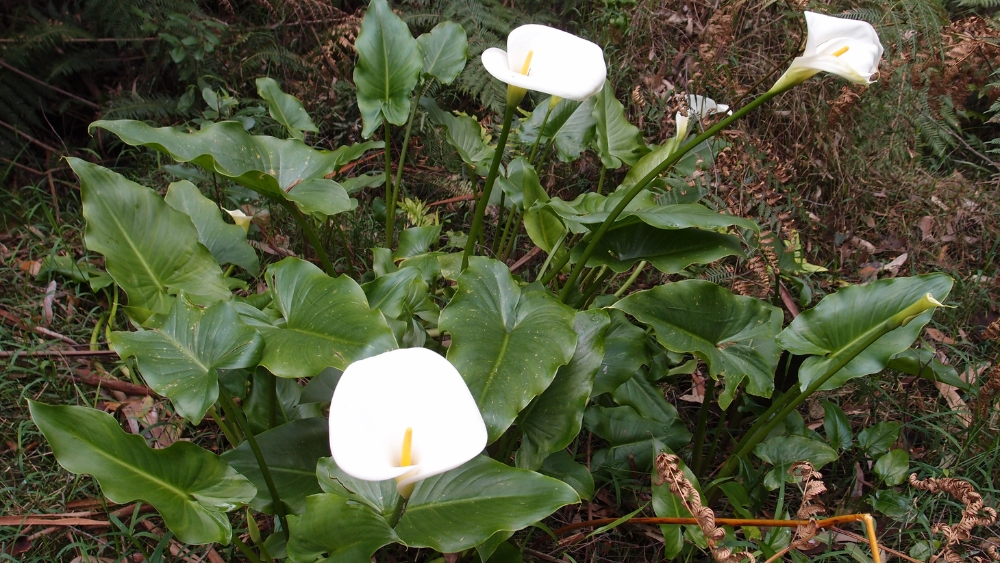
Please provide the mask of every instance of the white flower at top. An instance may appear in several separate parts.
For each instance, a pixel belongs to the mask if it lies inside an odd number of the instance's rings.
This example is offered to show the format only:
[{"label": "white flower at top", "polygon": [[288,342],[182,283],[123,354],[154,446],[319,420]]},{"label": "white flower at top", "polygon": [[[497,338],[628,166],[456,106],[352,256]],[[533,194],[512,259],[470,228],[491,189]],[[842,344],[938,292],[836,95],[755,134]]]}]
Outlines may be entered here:
[{"label": "white flower at top", "polygon": [[487,71],[496,78],[514,87],[546,93],[561,98],[582,101],[600,91],[606,78],[607,71],[602,48],[591,42],[566,32],[542,25],[531,24],[518,27],[509,33],[506,51],[496,48],[487,49],[482,55],[482,62]]},{"label": "white flower at top", "polygon": [[464,380],[451,363],[437,353],[421,348],[395,350],[352,363],[344,372],[335,389],[330,408],[330,441],[332,456],[343,471],[359,479],[375,481],[396,479],[400,494],[408,498],[415,482],[457,467],[479,454],[487,444],[487,430],[481,414]]},{"label": "white flower at top", "polygon": [[687,94],[688,116],[696,116],[700,119],[704,119],[718,113],[724,113],[733,114],[729,106],[725,104],[720,104],[710,98],[695,94]]},{"label": "white flower at top", "polygon": [[783,88],[797,84],[822,71],[833,73],[855,83],[870,84],[872,76],[876,73],[884,50],[875,29],[867,22],[834,17],[806,11],[805,15],[808,35],[806,45],[802,55],[793,60],[789,68],[771,90]]}]

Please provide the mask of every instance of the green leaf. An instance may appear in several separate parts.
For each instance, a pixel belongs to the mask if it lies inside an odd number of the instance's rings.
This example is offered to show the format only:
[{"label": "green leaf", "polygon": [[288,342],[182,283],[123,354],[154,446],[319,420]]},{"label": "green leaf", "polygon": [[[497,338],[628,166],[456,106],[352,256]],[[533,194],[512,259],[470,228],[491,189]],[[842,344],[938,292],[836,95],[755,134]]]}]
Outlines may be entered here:
[{"label": "green leaf", "polygon": [[261,356],[263,341],[254,329],[242,322],[235,309],[226,302],[217,303],[203,311],[181,299],[176,299],[168,315],[154,317],[149,320],[150,330],[134,332],[110,332],[110,340],[120,357],[136,356],[139,371],[149,386],[155,391],[170,398],[178,414],[197,425],[218,397],[218,370],[253,367]]},{"label": "green leaf", "polygon": [[168,205],[189,217],[197,230],[200,242],[208,249],[219,264],[232,264],[242,267],[255,277],[259,271],[258,258],[255,251],[247,242],[247,232],[242,227],[224,222],[220,209],[200,192],[197,187],[187,181],[170,183],[164,199]]},{"label": "green leaf", "polygon": [[270,115],[288,131],[290,137],[300,140],[304,138],[303,131],[318,132],[318,129],[299,100],[293,96],[282,91],[276,80],[266,77],[256,79],[258,95],[268,103]]},{"label": "green leaf", "polygon": [[446,141],[457,151],[463,162],[474,167],[480,176],[486,176],[495,151],[493,147],[489,146],[484,139],[484,129],[474,117],[464,115],[458,116],[440,109],[433,98],[425,97],[420,99],[420,105],[427,112],[431,122],[445,130]]},{"label": "green leaf", "polygon": [[209,302],[230,300],[231,296],[218,265],[207,248],[199,243],[198,234],[189,217],[173,209],[151,190],[134,183],[107,169],[70,156],[67,161],[81,180],[84,216],[88,222],[85,235],[87,248],[105,255],[107,271],[128,295],[130,307],[163,313],[169,310],[172,295],[183,291]]},{"label": "green leaf", "polygon": [[552,209],[546,207],[538,210],[530,210],[525,212],[523,222],[527,233],[534,244],[544,249],[547,253],[551,253],[553,249],[567,233],[568,229],[560,218]]},{"label": "green leaf", "polygon": [[803,390],[829,370],[843,362],[856,352],[857,347],[871,337],[881,335],[876,341],[855,356],[819,389],[824,390],[835,389],[851,379],[878,372],[885,368],[892,356],[907,349],[931,317],[933,310],[927,310],[905,325],[883,334],[886,323],[930,293],[939,301],[943,301],[950,291],[953,281],[945,274],[930,274],[920,276],[876,281],[865,286],[849,286],[824,298],[816,307],[802,313],[779,335],[779,343],[792,354],[814,355],[804,361],[799,370],[800,385]]},{"label": "green leaf", "polygon": [[[643,223],[635,223],[609,230],[599,242],[587,263],[587,267],[607,266],[616,272],[623,272],[630,269],[641,260],[647,261],[663,273],[672,274],[679,272],[693,264],[707,264],[728,256],[745,256],[740,242],[735,236],[697,229],[658,229]],[[586,245],[580,244],[573,248],[572,261],[578,262]]]},{"label": "green leaf", "polygon": [[420,35],[417,39],[423,58],[423,67],[422,72],[433,77],[443,84],[451,84],[464,68],[469,55],[468,50],[468,42],[465,30],[458,24],[447,20],[436,25],[430,32]]},{"label": "green leaf", "polygon": [[[512,535],[514,531],[499,531],[486,540],[475,547],[482,562],[490,562],[491,556],[493,556],[498,547],[504,544],[510,545],[506,542]],[[520,550],[517,554],[520,555]]]},{"label": "green leaf", "polygon": [[537,201],[546,202],[550,199],[541,184],[537,173],[532,165],[523,157],[516,157],[507,166],[507,182],[500,185],[514,205],[523,210],[529,210]]},{"label": "green leaf", "polygon": [[731,401],[740,382],[747,378],[747,393],[761,397],[770,397],[773,390],[773,377],[781,351],[774,338],[780,332],[783,316],[781,310],[754,298],[738,296],[708,281],[686,280],[635,293],[619,301],[613,306],[631,315],[641,322],[653,326],[658,342],[668,350],[680,353],[691,353],[707,363],[711,377],[725,376],[727,387],[719,399],[720,406],[725,410]]},{"label": "green leaf", "polygon": [[[292,379],[278,378],[259,366],[252,374],[252,383],[244,408],[252,432],[256,435],[291,421],[322,416],[321,404],[302,401],[305,389]],[[277,395],[275,405],[271,404],[271,387]],[[336,369],[326,369],[325,372]]]},{"label": "green leaf", "polygon": [[354,208],[345,190],[337,182],[323,178],[368,150],[383,146],[382,141],[364,143],[340,148],[334,151],[320,151],[307,146],[298,140],[283,140],[265,136],[253,136],[247,133],[239,123],[229,121],[212,124],[194,133],[185,133],[169,127],[153,128],[141,122],[129,120],[101,121],[93,122],[89,128],[101,128],[112,132],[129,145],[147,147],[166,154],[180,162],[189,162],[228,178],[269,198],[292,201],[302,211],[312,214],[334,215]]},{"label": "green leaf", "polygon": [[415,257],[427,253],[430,247],[439,240],[441,225],[434,225],[432,226],[406,228],[400,233],[398,246],[393,256],[396,261]]},{"label": "green leaf", "polygon": [[406,24],[393,13],[385,0],[372,0],[363,18],[355,44],[358,60],[353,76],[357,91],[358,104],[363,118],[362,136],[367,139],[385,120],[392,124],[399,125],[406,123],[410,109],[410,94],[416,84],[423,66],[420,45],[412,36]]},{"label": "green leaf", "polygon": [[473,547],[485,541],[498,531],[517,531],[546,517],[562,506],[579,502],[579,497],[570,486],[560,481],[532,472],[510,467],[484,456],[478,456],[460,467],[417,483],[396,529],[400,541],[411,547],[429,547],[441,552],[459,552]]},{"label": "green leaf", "polygon": [[[255,436],[281,500],[288,513],[300,515],[306,511],[306,497],[321,492],[316,471],[318,459],[330,455],[327,419],[323,416],[292,421]],[[248,442],[244,441],[240,446],[223,454],[224,459],[257,487],[257,496],[249,503],[255,510],[274,515],[275,508],[257,461]]]},{"label": "green leaf", "polygon": [[399,540],[394,531],[384,519],[366,506],[354,503],[343,497],[331,494],[316,494],[306,498],[306,511],[300,516],[288,515],[289,537],[287,549],[290,560],[300,562],[314,562],[325,555],[324,562],[369,562],[373,553],[383,546]]},{"label": "green leaf", "polygon": [[754,449],[754,454],[775,467],[765,477],[765,485],[770,489],[776,489],[780,484],[780,480],[793,481],[793,477],[786,473],[793,463],[801,461],[809,461],[817,470],[828,463],[840,458],[835,450],[821,441],[800,436],[776,436],[768,439],[758,444]]},{"label": "green leaf", "polygon": [[596,133],[592,145],[600,157],[604,168],[615,169],[621,167],[623,162],[631,166],[635,165],[639,158],[649,152],[643,139],[641,131],[627,120],[624,114],[624,107],[615,96],[614,88],[609,81],[605,81],[603,88],[595,97],[593,116],[596,122]]},{"label": "green leaf", "polygon": [[901,449],[895,449],[890,451],[878,459],[873,468],[874,472],[889,486],[895,486],[904,482],[909,474],[909,454],[905,451]]},{"label": "green leaf", "polygon": [[687,131],[677,131],[678,135],[668,140],[661,146],[648,153],[636,162],[629,171],[617,191],[625,191],[636,185],[639,181],[661,164],[672,156],[680,147],[682,142],[686,136]]},{"label": "green leaf", "polygon": [[75,261],[71,256],[50,254],[41,263],[36,279],[47,281],[53,273],[66,277],[78,283],[89,283],[94,292],[113,283],[113,279],[105,272],[88,261],[86,257]]},{"label": "green leaf", "polygon": [[957,372],[954,367],[942,363],[938,361],[933,351],[922,349],[908,349],[891,357],[887,364],[887,368],[908,374],[925,378],[937,382],[941,382],[955,387],[964,392],[971,392],[970,384],[958,376]]},{"label": "green leaf", "polygon": [[626,216],[626,222],[635,222],[631,218],[635,218],[650,226],[660,229],[675,229],[698,228],[706,230],[723,229],[734,225],[742,228],[751,230],[759,234],[760,228],[755,222],[737,216],[719,213],[699,204],[673,204],[671,205],[660,205],[629,212]]},{"label": "green leaf", "polygon": [[595,377],[592,397],[605,393],[611,393],[632,377],[641,366],[649,364],[650,360],[646,345],[645,332],[640,328],[632,324],[622,312],[614,309],[609,309],[611,323],[605,337],[605,355],[602,364]]},{"label": "green leaf", "polygon": [[70,472],[95,476],[108,500],[121,504],[141,499],[154,506],[163,518],[166,525],[181,542],[195,544],[219,542],[228,545],[232,534],[229,519],[226,513],[250,501],[256,495],[254,486],[219,457],[189,442],[179,441],[164,449],[155,450],[148,447],[142,437],[125,433],[111,415],[90,408],[71,406],[52,406],[28,400],[30,415],[50,444],[59,463]]},{"label": "green leaf", "polygon": [[517,467],[537,471],[549,455],[567,447],[580,432],[584,411],[593,386],[594,376],[604,357],[604,337],[610,322],[609,315],[602,310],[591,310],[576,313],[574,324],[577,335],[577,346],[573,357],[568,364],[560,368],[551,384],[518,415],[518,427],[524,434],[515,458]]},{"label": "green leaf", "polygon": [[666,443],[682,445],[690,440],[691,435],[679,420],[660,421],[642,416],[629,406],[611,407],[591,406],[586,411],[584,418],[584,425],[595,434],[609,443],[611,447],[594,452],[591,465],[592,470],[601,467],[629,470],[633,461],[638,472],[647,472],[653,467],[652,442],[654,438]]},{"label": "green leaf", "polygon": [[546,98],[538,104],[529,119],[521,121],[518,134],[521,142],[526,145],[533,145],[540,133],[542,137],[541,144],[554,142],[559,160],[566,162],[575,160],[590,143],[595,134],[595,125],[596,121],[594,116],[595,98],[591,97],[582,102],[564,99],[554,107],[545,120],[550,98]]},{"label": "green leaf", "polygon": [[364,292],[353,280],[345,276],[330,278],[313,264],[289,257],[268,268],[267,278],[274,305],[284,318],[284,323],[274,326],[257,326],[265,341],[264,353],[260,363],[277,376],[290,378],[314,376],[327,367],[334,367],[342,370],[354,361],[397,348],[394,336],[380,313],[369,309]]},{"label": "green leaf", "polygon": [[[656,516],[661,518],[678,517],[684,518],[693,516],[686,508],[680,497],[675,494],[671,493],[669,485],[665,481],[658,484],[655,472],[650,475],[652,480],[651,489],[653,510]],[[664,538],[664,558],[668,561],[673,561],[683,548],[684,544],[682,525],[659,525]],[[679,466],[685,476],[700,493],[700,485],[697,478],[684,462],[680,461]],[[675,454],[674,452],[661,442],[654,439],[652,443],[654,460],[659,453]]]},{"label": "green leaf", "polygon": [[330,403],[337,384],[342,374],[342,371],[334,368],[327,368],[314,377],[310,379],[307,385],[302,389],[300,399],[301,403]]},{"label": "green leaf", "polygon": [[397,491],[395,480],[371,481],[356,478],[339,469],[333,457],[319,459],[316,470],[320,486],[324,492],[338,495],[366,505],[385,518],[398,512],[400,504],[404,501]]},{"label": "green leaf", "polygon": [[875,510],[884,514],[888,517],[901,521],[909,522],[913,521],[914,505],[912,496],[907,496],[899,492],[889,489],[876,491],[872,498],[873,506]]},{"label": "green leaf", "polygon": [[853,443],[853,435],[850,424],[846,415],[840,407],[827,401],[822,401],[821,403],[824,410],[824,428],[828,442],[834,448],[840,450],[846,450],[850,449]]},{"label": "green leaf", "polygon": [[874,458],[878,457],[888,452],[891,447],[897,440],[902,427],[900,423],[890,421],[878,423],[859,432],[857,437],[859,446],[869,457]]},{"label": "green leaf", "polygon": [[592,498],[595,490],[594,480],[590,472],[585,465],[576,462],[570,454],[564,450],[560,450],[550,455],[544,460],[539,472],[545,475],[561,480],[574,488],[582,499],[588,500]]},{"label": "green leaf", "polygon": [[491,444],[507,429],[521,410],[536,396],[543,392],[555,377],[557,369],[571,360],[576,346],[577,335],[573,328],[573,311],[542,291],[521,292],[505,264],[495,260],[482,258],[471,262],[458,280],[458,289],[453,299],[441,313],[439,327],[453,336],[447,356],[463,376],[483,415]]},{"label": "green leaf", "polygon": [[[677,409],[665,399],[663,391],[648,380],[644,370],[639,370],[627,381],[612,393],[612,397],[618,405],[631,407],[642,417],[665,423],[676,424],[683,427]],[[670,447],[674,449],[682,449],[689,437],[689,433],[682,433],[667,440]]]}]

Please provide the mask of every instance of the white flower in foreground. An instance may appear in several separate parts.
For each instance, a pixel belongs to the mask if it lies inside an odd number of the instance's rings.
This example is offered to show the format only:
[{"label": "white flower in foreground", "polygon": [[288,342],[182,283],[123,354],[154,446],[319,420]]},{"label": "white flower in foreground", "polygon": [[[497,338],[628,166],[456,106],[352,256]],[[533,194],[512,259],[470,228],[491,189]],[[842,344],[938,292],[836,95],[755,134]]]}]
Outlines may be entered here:
[{"label": "white flower in foreground", "polygon": [[566,32],[546,26],[532,24],[519,27],[510,32],[507,43],[507,52],[497,48],[488,49],[482,53],[482,62],[487,71],[496,78],[512,86],[545,93],[561,98],[582,101],[602,90],[607,72],[602,48],[591,42]]},{"label": "white flower in foreground", "polygon": [[342,470],[358,479],[376,481],[395,478],[400,495],[408,497],[415,482],[457,467],[479,454],[487,444],[487,430],[480,412],[464,380],[451,363],[436,353],[420,347],[392,351],[352,363],[344,372],[333,394],[330,411],[330,444],[333,457]]},{"label": "white flower in foreground", "polygon": [[243,227],[248,232],[252,218],[252,217],[245,214],[238,208],[234,210],[230,210],[223,208],[231,217],[236,225]]},{"label": "white flower in foreground", "polygon": [[802,55],[793,60],[789,68],[776,83],[772,90],[797,84],[822,71],[833,73],[855,83],[869,84],[873,75],[877,72],[883,49],[878,36],[873,27],[867,22],[839,18],[806,11],[805,15],[808,35],[806,45]]},{"label": "white flower in foreground", "polygon": [[714,100],[704,96],[693,94],[687,94],[688,116],[696,116],[700,119],[704,119],[713,115],[720,113],[725,113],[732,114],[729,106],[725,104],[719,104]]}]

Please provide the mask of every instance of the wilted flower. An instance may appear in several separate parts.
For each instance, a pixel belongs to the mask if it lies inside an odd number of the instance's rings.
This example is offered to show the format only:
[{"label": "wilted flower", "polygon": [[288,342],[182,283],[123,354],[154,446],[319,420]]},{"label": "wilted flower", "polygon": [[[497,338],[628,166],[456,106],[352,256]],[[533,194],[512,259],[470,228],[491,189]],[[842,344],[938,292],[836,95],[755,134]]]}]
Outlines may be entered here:
[{"label": "wilted flower", "polygon": [[718,113],[725,113],[732,114],[727,104],[719,104],[713,99],[703,96],[695,94],[687,94],[688,116],[696,116],[700,119],[704,119]]},{"label": "wilted flower", "polygon": [[874,28],[867,22],[839,18],[806,11],[805,15],[808,35],[806,45],[802,55],[793,60],[789,68],[771,90],[783,89],[799,83],[822,71],[833,73],[855,83],[870,84],[872,76],[876,73],[883,51],[883,47]]},{"label": "wilted flower", "polygon": [[415,482],[460,466],[481,452],[487,443],[487,430],[481,414],[464,380],[451,363],[438,354],[424,348],[411,348],[392,351],[352,363],[344,372],[333,394],[330,411],[330,442],[333,458],[343,471],[359,479],[377,481],[395,478],[400,495],[408,497]]},{"label": "wilted flower", "polygon": [[597,93],[603,86],[607,72],[602,48],[591,42],[566,32],[546,26],[531,24],[518,27],[509,33],[506,52],[497,48],[488,49],[482,53],[482,62],[487,71],[498,79],[514,87],[546,93],[560,98],[581,101]]}]

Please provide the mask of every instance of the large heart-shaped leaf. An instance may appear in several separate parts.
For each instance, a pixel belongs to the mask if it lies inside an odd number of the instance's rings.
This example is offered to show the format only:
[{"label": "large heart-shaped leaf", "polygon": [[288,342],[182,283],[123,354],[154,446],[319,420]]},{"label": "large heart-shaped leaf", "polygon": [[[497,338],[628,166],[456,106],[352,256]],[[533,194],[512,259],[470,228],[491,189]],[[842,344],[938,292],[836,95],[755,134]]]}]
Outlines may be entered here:
[{"label": "large heart-shaped leaf", "polygon": [[[643,223],[636,223],[609,230],[599,242],[587,263],[588,267],[607,266],[616,272],[623,272],[632,268],[635,263],[645,260],[662,272],[669,274],[677,273],[693,264],[707,264],[724,257],[733,255],[744,256],[739,239],[731,235],[697,229],[658,229]],[[572,255],[574,262],[578,261],[587,245],[581,244],[575,247]]]},{"label": "large heart-shaped leaf", "polygon": [[[302,515],[306,509],[306,497],[321,492],[316,473],[317,463],[320,458],[330,456],[328,422],[324,416],[291,421],[255,436],[282,503],[290,514]],[[257,487],[257,496],[249,503],[255,510],[273,514],[275,508],[256,458],[247,441],[238,447],[223,454],[223,458],[235,469],[250,480]]]},{"label": "large heart-shaped leaf", "polygon": [[760,233],[760,227],[753,221],[736,216],[718,213],[700,204],[674,204],[670,205],[660,205],[633,211],[623,215],[626,222],[633,222],[635,218],[653,227],[660,229],[674,229],[697,228],[708,230],[723,229],[733,225]]},{"label": "large heart-shaped leaf", "polygon": [[537,173],[532,165],[523,157],[517,157],[508,164],[506,181],[501,186],[514,205],[523,210],[528,210],[537,202],[546,202],[550,199],[541,184]]},{"label": "large heart-shaped leaf", "polygon": [[259,262],[255,251],[247,242],[247,232],[242,227],[224,222],[219,208],[201,193],[196,186],[187,181],[170,183],[164,199],[172,208],[189,216],[197,231],[201,243],[208,248],[212,255],[219,264],[233,264],[243,268],[253,275],[259,272]]},{"label": "large heart-shaped leaf", "polygon": [[443,553],[463,551],[482,543],[499,531],[516,531],[546,517],[562,506],[579,502],[579,497],[572,487],[560,481],[532,472],[511,467],[484,456],[478,456],[460,467],[417,483],[396,529],[399,539],[408,546],[430,547]]},{"label": "large heart-shaped leaf", "polygon": [[354,208],[345,190],[337,182],[323,178],[368,150],[384,146],[383,142],[370,142],[340,148],[334,151],[322,151],[314,149],[297,140],[289,139],[285,140],[248,134],[239,123],[230,121],[212,124],[194,133],[185,133],[170,127],[154,128],[138,121],[126,120],[102,121],[93,122],[90,127],[108,130],[130,145],[148,147],[168,155],[180,162],[191,162],[203,168],[231,179],[235,182],[268,197],[291,201],[304,212],[331,216]]},{"label": "large heart-shaped leaf", "polygon": [[647,472],[652,468],[653,458],[652,454],[654,438],[666,443],[682,446],[690,440],[691,434],[679,420],[662,421],[642,416],[629,406],[611,407],[591,406],[585,411],[584,422],[587,429],[608,442],[610,447],[594,452],[591,465],[592,470],[602,467],[612,469],[629,469],[633,463],[638,471]]},{"label": "large heart-shaped leaf", "polygon": [[313,264],[291,257],[269,267],[267,275],[274,305],[284,318],[283,324],[256,326],[265,339],[264,353],[260,363],[278,377],[311,377],[328,367],[343,369],[352,362],[397,348],[394,336],[380,313],[369,309],[365,294],[355,281],[345,276],[330,278]]},{"label": "large heart-shaped leaf", "polygon": [[538,291],[522,292],[504,264],[495,260],[482,258],[473,261],[458,279],[458,290],[449,305],[441,312],[439,328],[452,334],[452,341],[447,356],[463,376],[484,417],[489,434],[489,442],[496,440],[510,425],[519,412],[535,397],[549,386],[559,367],[569,362],[575,350],[577,335],[573,328],[573,311],[545,292]]},{"label": "large heart-shaped leaf", "polygon": [[[885,368],[892,356],[907,349],[918,336],[921,329],[931,318],[934,309],[926,310],[904,326],[885,332],[887,322],[924,298],[929,293],[939,302],[943,301],[950,291],[953,280],[945,274],[938,273],[913,277],[877,281],[865,286],[849,286],[824,298],[819,304],[796,318],[779,336],[780,344],[791,353],[811,356],[804,361],[799,370],[799,381],[803,390],[820,377],[855,354],[852,359],[818,389],[823,390],[833,389],[854,378],[878,372]],[[879,338],[859,353],[855,348],[874,337]]]},{"label": "large heart-shaped leaf", "polygon": [[151,330],[132,332],[112,332],[109,339],[121,357],[135,356],[140,373],[153,390],[170,398],[177,412],[197,425],[218,397],[218,370],[244,368],[255,366],[263,350],[263,340],[255,330],[242,322],[236,310],[226,302],[217,303],[203,311],[181,299],[176,299],[168,315],[151,317],[148,324]]},{"label": "large heart-shaped leaf", "polygon": [[486,176],[488,172],[490,162],[493,157],[495,149],[487,144],[484,138],[484,130],[477,120],[471,116],[458,116],[440,109],[434,99],[429,97],[425,97],[420,99],[420,105],[427,113],[432,123],[441,127],[445,130],[445,137],[466,164],[474,167],[479,175]]},{"label": "large heart-shaped leaf", "polygon": [[358,60],[353,76],[357,91],[358,104],[363,118],[362,136],[368,138],[385,120],[396,125],[402,125],[407,121],[410,108],[410,94],[416,84],[423,66],[420,46],[411,34],[407,26],[391,9],[385,0],[372,0],[364,16],[354,47],[358,54]]},{"label": "large heart-shaped leaf", "polygon": [[423,59],[423,73],[433,77],[443,84],[451,84],[454,80],[464,69],[469,55],[468,48],[468,42],[465,30],[457,23],[446,21],[438,24],[429,32],[421,35],[417,38],[417,42],[420,46]]},{"label": "large heart-shaped leaf", "polygon": [[793,463],[801,461],[809,461],[817,470],[828,463],[838,459],[838,453],[823,441],[800,436],[777,436],[766,440],[758,444],[754,449],[754,454],[775,467],[766,474],[764,482],[769,489],[776,489],[781,485],[781,480],[792,481],[794,477],[786,473]]},{"label": "large heart-shaped leaf", "polygon": [[[645,418],[667,423],[680,422],[679,414],[676,408],[666,400],[663,391],[649,380],[644,370],[639,370],[632,377],[612,393],[612,397],[619,405],[632,407],[639,415]],[[687,432],[679,436],[674,436],[666,441],[672,448],[679,449],[685,445]]]},{"label": "large heart-shaped leaf", "polygon": [[270,116],[280,124],[285,127],[291,137],[300,140],[304,138],[303,131],[318,132],[318,129],[299,100],[293,96],[282,91],[277,82],[269,77],[263,77],[256,80],[258,95],[268,103]]},{"label": "large heart-shaped leaf", "polygon": [[58,462],[70,472],[95,476],[105,496],[113,502],[122,504],[137,500],[143,500],[153,505],[163,518],[166,525],[181,542],[196,544],[218,542],[228,544],[231,538],[231,528],[227,512],[253,499],[256,490],[250,482],[234,470],[221,458],[189,442],[179,441],[165,449],[155,450],[148,447],[142,437],[125,433],[111,415],[90,408],[71,406],[53,406],[28,400],[32,418],[50,444]]},{"label": "large heart-shaped leaf", "polygon": [[783,316],[780,310],[754,298],[737,296],[713,283],[700,280],[685,280],[634,293],[613,305],[654,328],[658,342],[668,350],[681,353],[691,353],[706,362],[713,378],[723,375],[726,379],[726,388],[719,401],[724,410],[732,400],[739,383],[746,377],[748,394],[769,398],[773,390],[773,375],[781,352],[774,338],[780,333]]},{"label": "large heart-shaped leaf", "polygon": [[577,346],[573,357],[568,364],[560,368],[551,384],[518,415],[518,427],[523,433],[521,445],[516,454],[516,465],[520,468],[537,471],[549,455],[568,446],[579,433],[582,423],[583,414],[593,386],[594,377],[605,355],[604,337],[610,322],[609,315],[602,310],[577,312],[574,323],[577,334]]},{"label": "large heart-shaped leaf", "polygon": [[583,499],[589,500],[593,497],[595,486],[593,477],[586,466],[575,461],[571,455],[565,450],[559,450],[547,457],[538,471],[544,475],[558,479],[572,486]]},{"label": "large heart-shaped leaf", "polygon": [[81,180],[83,209],[87,224],[85,239],[87,248],[105,255],[107,271],[125,291],[134,310],[164,313],[169,309],[172,294],[183,291],[208,301],[230,300],[231,294],[223,279],[221,270],[208,249],[199,243],[198,233],[188,216],[173,209],[151,190],[134,183],[107,169],[70,156],[67,161]]},{"label": "large heart-shaped leaf", "polygon": [[399,539],[386,521],[368,507],[353,502],[347,498],[332,494],[311,495],[305,500],[306,510],[301,516],[288,516],[289,530],[288,555],[293,562],[314,562],[325,555],[324,562],[369,562],[374,551]]},{"label": "large heart-shaped leaf", "polygon": [[615,98],[614,86],[606,80],[602,90],[595,95],[593,114],[596,124],[596,134],[593,140],[593,146],[600,157],[604,168],[615,169],[621,167],[623,162],[631,166],[649,151],[644,142],[641,131],[627,120],[624,114],[624,106]]},{"label": "large heart-shaped leaf", "polygon": [[[295,379],[277,378],[263,367],[259,367],[252,374],[250,391],[246,395],[243,409],[252,432],[256,435],[295,420],[306,419],[323,416],[321,403],[329,403],[332,392],[318,401],[308,401],[305,387],[299,385]],[[310,380],[310,384],[324,379],[324,375],[340,372],[329,367]],[[272,403],[272,397],[276,400]]]},{"label": "large heart-shaped leaf", "polygon": [[[566,162],[576,159],[591,142],[595,133],[595,119],[593,115],[595,100],[593,96],[582,102],[563,99],[549,112],[549,97],[538,104],[530,118],[520,123],[519,140],[526,145],[534,144],[540,134],[542,138],[541,143],[553,142],[556,146],[558,157],[561,161]],[[544,119],[548,113],[548,120]]]}]

